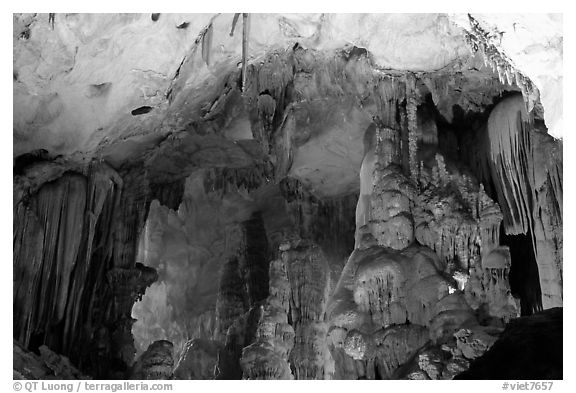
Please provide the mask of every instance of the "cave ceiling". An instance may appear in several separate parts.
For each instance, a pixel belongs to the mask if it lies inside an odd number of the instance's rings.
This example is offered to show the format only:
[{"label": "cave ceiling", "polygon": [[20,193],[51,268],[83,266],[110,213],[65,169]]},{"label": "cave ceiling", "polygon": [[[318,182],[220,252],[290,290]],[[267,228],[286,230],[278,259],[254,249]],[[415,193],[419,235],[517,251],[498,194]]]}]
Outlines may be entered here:
[{"label": "cave ceiling", "polygon": [[[14,378],[193,379],[343,379],[562,378],[563,236],[563,34],[560,14],[76,14],[13,14],[13,298]],[[521,353],[522,362],[508,359]]]},{"label": "cave ceiling", "polygon": [[[419,96],[430,95],[440,116],[448,122],[454,121],[454,108],[480,113],[498,97],[511,91],[522,91],[538,116],[544,119],[551,135],[561,137],[561,106],[562,60],[562,36],[555,15],[522,16],[513,19],[500,15],[402,14],[255,14],[248,17],[247,82],[242,88],[242,17],[234,24],[234,14],[162,14],[154,21],[149,14],[56,14],[51,23],[47,14],[14,14],[14,157],[41,151],[68,167],[93,159],[104,160],[116,169],[142,162],[153,181],[164,182],[181,179],[200,167],[244,168],[262,164],[267,158],[251,128],[255,117],[253,107],[260,106],[264,94],[286,108],[273,125],[294,144],[286,174],[305,182],[318,196],[334,196],[358,190],[358,174],[363,154],[362,136],[377,113],[380,80],[404,80],[408,74],[416,76]],[[486,48],[475,52],[472,31],[485,35]],[[265,84],[278,87],[278,92],[261,91]],[[524,78],[530,78],[531,92],[522,87]]]}]

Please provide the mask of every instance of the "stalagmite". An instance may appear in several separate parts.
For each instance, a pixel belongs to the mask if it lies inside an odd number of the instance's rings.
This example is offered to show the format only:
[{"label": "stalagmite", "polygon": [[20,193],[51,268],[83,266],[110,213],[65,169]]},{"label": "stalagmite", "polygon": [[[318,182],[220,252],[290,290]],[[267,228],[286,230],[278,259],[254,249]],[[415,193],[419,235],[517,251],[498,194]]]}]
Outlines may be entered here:
[{"label": "stalagmite", "polygon": [[[401,250],[411,244],[414,238],[412,218],[410,211],[410,201],[414,192],[412,183],[400,172],[399,132],[389,128],[378,128],[375,135],[376,141],[374,147],[375,165],[370,179],[361,179],[373,183],[373,187],[368,186],[369,198],[363,197],[360,203],[365,203],[369,201],[370,205],[361,209],[366,209],[364,214],[368,214],[368,222],[361,227],[357,221],[356,247],[360,246],[362,239],[366,234],[370,234],[379,245]],[[363,220],[362,214],[357,219]]]},{"label": "stalagmite", "polygon": [[173,357],[173,345],[169,341],[161,340],[151,344],[148,348],[136,362],[132,372],[132,379],[156,380],[161,379],[172,379],[174,362]]},{"label": "stalagmite", "polygon": [[248,305],[248,301],[243,282],[240,275],[239,264],[237,258],[233,257],[223,266],[220,275],[220,280],[218,298],[216,305],[216,328],[214,334],[216,340],[222,341],[226,338],[226,334],[231,324],[239,317],[245,313]]},{"label": "stalagmite", "polygon": [[286,267],[291,291],[290,305],[291,319],[295,333],[294,346],[290,354],[290,362],[294,368],[294,378],[299,379],[331,379],[333,372],[333,366],[326,341],[328,326],[325,320],[326,306],[329,290],[329,276],[328,265],[325,257],[317,245],[305,240],[294,239],[285,243],[280,247],[282,260]]},{"label": "stalagmite", "polygon": [[211,380],[448,379],[473,376],[494,377],[510,370],[516,379],[561,377],[561,308],[563,301],[563,159],[561,134],[562,22],[560,15],[488,14],[73,14],[53,14],[13,14],[13,343],[15,379],[206,379]]},{"label": "stalagmite", "polygon": [[282,260],[276,260],[270,263],[270,294],[264,306],[257,332],[257,337],[255,342],[243,349],[241,363],[244,379],[293,379],[288,361],[288,357],[294,345],[294,329],[288,322],[288,314],[290,310],[290,300],[291,290],[286,267]]}]

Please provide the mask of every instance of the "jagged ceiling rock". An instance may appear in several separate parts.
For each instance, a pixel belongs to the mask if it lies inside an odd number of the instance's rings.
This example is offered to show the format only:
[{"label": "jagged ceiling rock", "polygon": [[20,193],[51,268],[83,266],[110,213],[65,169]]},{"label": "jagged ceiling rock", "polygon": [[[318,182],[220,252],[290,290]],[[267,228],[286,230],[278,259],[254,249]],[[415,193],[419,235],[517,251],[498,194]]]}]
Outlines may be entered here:
[{"label": "jagged ceiling rock", "polygon": [[[561,138],[563,131],[563,23],[562,14],[532,14],[471,14],[472,18],[479,23],[482,28],[492,36],[492,43],[506,55],[538,88],[541,102],[544,108],[544,117],[549,134],[557,138]],[[467,14],[449,15],[453,22],[467,30],[471,30],[471,21]]]},{"label": "jagged ceiling rock", "polygon": [[[14,156],[41,149],[77,162],[94,158],[103,159],[115,168],[143,159],[152,182],[174,181],[187,176],[196,167],[246,167],[260,164],[266,158],[254,137],[254,127],[245,96],[238,89],[242,51],[242,17],[234,24],[234,14],[162,14],[155,20],[148,14],[56,14],[52,21],[47,14],[14,14]],[[499,83],[492,69],[484,65],[480,55],[471,55],[464,35],[470,24],[467,15],[418,14],[251,14],[248,20],[248,63],[258,66],[272,53],[295,47],[296,42],[308,52],[293,71],[295,125],[300,140],[293,152],[287,175],[299,179],[319,196],[341,195],[358,189],[357,175],[363,155],[361,137],[375,112],[374,99],[366,103],[366,80],[382,74],[401,76],[408,71],[419,75],[418,90],[421,97],[430,93],[439,112],[449,123],[454,119],[454,107],[480,112],[503,92],[520,88]],[[531,17],[511,15],[479,15],[478,19],[487,31],[506,30],[498,44],[521,72],[531,78],[541,93],[545,119],[555,137],[560,135],[561,117],[562,43],[561,20],[554,16]],[[366,61],[345,63],[346,74],[336,87],[332,73],[338,73],[341,65],[333,66],[333,56],[339,57],[343,48],[365,57]],[[300,66],[317,70],[321,75],[310,83],[310,74]],[[535,26],[541,18],[546,24],[541,33]]]},{"label": "jagged ceiling rock", "polygon": [[[47,14],[15,14],[14,19],[14,117],[15,155],[41,147],[56,152],[68,154],[78,151],[90,153],[110,141],[154,132],[161,135],[185,118],[193,115],[223,77],[236,68],[241,57],[241,21],[231,37],[233,14],[161,14],[156,22],[147,14],[57,14],[51,23]],[[311,14],[301,15],[255,14],[250,17],[249,55],[252,60],[275,48],[285,48],[297,41],[309,48],[330,51],[349,45],[367,48],[379,68],[403,71],[436,71],[467,55],[468,50],[460,30],[443,14]],[[554,136],[559,134],[557,120],[561,113],[559,86],[562,82],[562,50],[561,19],[551,16],[482,15],[481,20],[506,31],[501,46],[541,90],[544,106],[552,105],[545,116]],[[207,26],[211,26],[210,64],[206,65],[200,52]],[[449,17],[461,25],[462,15]],[[180,96],[171,103],[166,97],[171,94]],[[165,118],[168,112],[174,112],[171,120]],[[553,108],[559,111],[554,117]],[[542,31],[541,21],[546,22]]]},{"label": "jagged ceiling rock", "polygon": [[[327,14],[321,24],[320,48],[327,49],[334,49],[349,44],[365,48],[373,54],[375,62],[383,69],[418,71],[436,71],[467,54],[467,48],[460,32],[448,19],[446,15],[438,14]],[[408,52],[405,48],[412,48]]]}]

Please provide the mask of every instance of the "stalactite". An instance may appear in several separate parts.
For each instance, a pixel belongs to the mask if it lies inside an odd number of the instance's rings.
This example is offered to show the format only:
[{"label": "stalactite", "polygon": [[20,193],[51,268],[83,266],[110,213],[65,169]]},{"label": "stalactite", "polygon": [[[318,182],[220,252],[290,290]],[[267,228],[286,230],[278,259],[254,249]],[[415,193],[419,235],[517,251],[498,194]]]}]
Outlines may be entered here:
[{"label": "stalactite", "polygon": [[161,204],[166,206],[173,210],[177,210],[182,200],[184,192],[185,179],[181,179],[171,183],[151,183],[150,186],[151,195],[150,198],[152,200],[157,199]]},{"label": "stalactite", "polygon": [[249,21],[249,17],[247,13],[242,13],[243,26],[242,37],[242,91],[244,91],[246,84],[247,73],[246,73],[248,53],[249,29],[248,23]]},{"label": "stalactite", "polygon": [[138,243],[148,213],[150,201],[149,195],[150,191],[149,184],[146,176],[146,172],[141,167],[125,168],[124,172],[120,174],[124,180],[123,191],[120,198],[119,205],[119,216],[115,221],[115,227],[113,228],[114,240],[114,266],[124,268],[133,266],[136,258]]},{"label": "stalactite", "polygon": [[383,127],[396,128],[397,126],[397,119],[398,103],[404,100],[407,95],[406,85],[399,80],[389,76],[381,76],[377,78],[374,90],[374,97],[377,105],[376,112],[378,115]]},{"label": "stalactite", "polygon": [[[44,343],[51,345],[55,350],[69,356],[80,368],[100,377],[123,371],[119,364],[110,364],[109,360],[116,359],[126,364],[130,363],[133,352],[130,311],[136,296],[115,306],[114,293],[105,276],[114,267],[130,270],[134,268],[136,244],[147,207],[139,192],[147,193],[133,183],[131,192],[123,193],[124,180],[105,164],[93,163],[83,170],[86,176],[67,172],[55,181],[45,184],[17,208],[21,218],[15,220],[15,240],[20,239],[19,244],[37,244],[35,251],[16,246],[14,256],[15,288],[14,307],[20,318],[15,318],[15,332],[19,332],[19,340],[26,346]],[[39,295],[48,305],[24,306]],[[73,351],[80,341],[89,348],[84,352]],[[19,287],[33,283],[30,290],[21,293]],[[140,213],[130,214],[137,209]]]},{"label": "stalactite", "polygon": [[236,25],[240,15],[240,13],[235,13],[234,15],[232,24],[230,33],[228,34],[232,37],[234,33]]},{"label": "stalactite", "polygon": [[[42,342],[51,341],[51,335],[59,335],[59,332],[51,332],[53,326],[63,322],[69,295],[68,291],[78,257],[81,252],[82,235],[84,228],[84,212],[86,204],[87,182],[83,175],[68,173],[56,181],[43,185],[38,193],[31,198],[27,205],[21,204],[17,209],[19,218],[15,219],[14,269],[15,289],[14,303],[15,311],[15,333],[21,335],[17,338],[27,347],[32,335],[43,335]],[[40,298],[42,303],[34,307],[35,300]],[[35,245],[29,248],[24,245]]]},{"label": "stalactite", "polygon": [[[263,151],[270,156],[270,166],[284,155],[284,150],[290,147],[276,142],[277,131],[286,117],[285,112],[290,98],[287,93],[288,88],[293,82],[294,74],[292,52],[285,50],[275,50],[258,63],[250,64],[243,72],[244,81],[242,90],[245,101],[250,112],[250,118],[252,133],[255,139],[260,142]],[[275,176],[279,179],[287,174],[277,168],[270,168],[270,176]],[[280,168],[286,170],[290,168]]]},{"label": "stalactite", "polygon": [[510,235],[529,233],[533,235],[534,253],[538,262],[543,304],[544,308],[562,305],[562,218],[561,214],[562,182],[559,169],[562,165],[561,144],[555,141],[547,134],[534,129],[534,125],[524,107],[519,101],[519,97],[515,96],[505,100],[496,107],[489,116],[487,128],[488,148],[488,164],[491,170],[491,177],[494,182],[499,203],[503,207],[505,232]]},{"label": "stalactite", "polygon": [[272,181],[272,175],[265,163],[259,163],[253,167],[243,168],[212,168],[205,170],[204,179],[204,187],[207,191],[217,193],[220,197],[228,193],[238,192],[243,194],[247,194]]},{"label": "stalactite", "polygon": [[270,54],[258,67],[256,71],[255,80],[250,82],[255,84],[256,88],[257,94],[267,93],[278,103],[280,107],[284,107],[284,94],[286,88],[293,78],[293,71],[291,67],[291,62],[287,61],[290,52],[283,50],[279,50]]},{"label": "stalactite", "polygon": [[408,136],[409,156],[410,178],[415,182],[417,178],[418,163],[417,156],[417,143],[418,139],[417,120],[417,110],[418,100],[416,86],[416,77],[412,74],[408,73],[406,76],[406,108],[408,124]]},{"label": "stalactite", "polygon": [[[294,29],[287,18],[280,19],[280,34],[300,39],[289,50],[249,41],[250,14],[243,13],[241,74],[234,70],[234,58],[214,52],[213,35],[223,27],[213,17],[179,65],[167,95],[170,106],[157,137],[149,139],[140,128],[153,129],[163,110],[146,105],[132,111],[141,126],[103,140],[95,151],[88,149],[72,158],[82,160],[93,153],[113,160],[117,172],[103,162],[73,163],[40,150],[15,159],[14,202],[14,351],[43,371],[23,377],[82,377],[72,364],[98,378],[172,379],[177,378],[253,379],[409,378],[447,379],[462,371],[492,344],[491,333],[518,314],[518,305],[510,290],[511,248],[500,245],[500,227],[531,239],[540,264],[546,306],[562,304],[562,146],[551,142],[521,110],[490,118],[484,142],[472,148],[482,152],[471,159],[480,168],[477,180],[452,159],[468,141],[454,130],[480,118],[501,91],[521,89],[527,111],[540,107],[537,88],[503,54],[495,34],[485,32],[473,18],[466,39],[473,53],[479,52],[493,76],[473,68],[476,59],[463,58],[436,72],[415,74],[376,67],[381,54],[351,45],[332,52],[303,48],[318,42],[320,30],[307,38],[294,31],[315,25],[304,17]],[[152,287],[146,295],[155,299],[156,320],[138,317],[146,328],[167,336],[180,317],[176,339],[154,341],[134,364],[133,305],[159,277],[179,282],[169,291],[167,281]],[[360,176],[360,195],[335,192],[336,186],[350,192],[356,185],[344,174],[359,164],[358,133],[368,128]],[[150,227],[137,256],[142,230],[152,200],[159,228]],[[200,85],[222,91],[214,101],[197,89],[196,69],[201,70]],[[177,180],[199,166],[208,166],[190,181]],[[30,46],[30,28],[14,37]],[[426,85],[437,108],[419,96]],[[161,243],[167,252],[149,249],[150,238]],[[170,31],[181,36],[190,22],[183,22]],[[174,370],[173,352],[183,349],[182,358]],[[265,54],[250,60],[249,45],[257,52],[265,48]],[[56,149],[76,151],[74,139]],[[154,259],[159,272],[137,260]],[[25,74],[15,72],[14,83],[25,83]],[[322,15],[318,28],[333,24]],[[331,192],[323,192],[343,170]],[[235,14],[230,33],[232,37],[240,14]],[[70,356],[70,361],[47,349]],[[27,349],[40,352],[37,360]],[[317,167],[306,165],[318,157]]]},{"label": "stalactite", "polygon": [[208,27],[206,29],[202,36],[202,58],[208,67],[210,64],[211,51],[213,36],[213,25],[211,22]]},{"label": "stalactite", "polygon": [[501,84],[514,84],[521,89],[527,113],[531,112],[535,104],[539,99],[539,94],[538,90],[531,81],[518,70],[516,68],[511,61],[499,47],[499,41],[498,34],[486,31],[471,15],[468,15],[470,24],[470,31],[465,34],[466,41],[473,54],[479,51],[484,60],[484,64],[492,67],[493,72],[497,73]]},{"label": "stalactite", "polygon": [[280,184],[282,195],[286,199],[287,211],[294,225],[296,231],[301,238],[310,239],[320,246],[327,257],[335,262],[343,263],[354,247],[355,220],[351,213],[355,210],[358,199],[357,194],[351,194],[339,197],[321,199],[314,196],[300,181],[290,178],[286,178]]},{"label": "stalactite", "polygon": [[[69,353],[77,342],[90,340],[100,332],[108,331],[102,327],[105,316],[99,307],[105,307],[106,303],[111,301],[111,295],[105,285],[105,279],[104,275],[112,257],[113,242],[110,230],[113,224],[115,211],[118,207],[120,193],[124,182],[115,171],[105,165],[100,164],[92,166],[90,170],[88,199],[85,219],[87,231],[84,236],[82,252],[78,260],[79,264],[75,271],[72,283],[70,301],[64,326],[64,336],[70,338],[63,342],[63,353]],[[105,341],[95,344],[101,356],[108,356],[106,348],[110,346],[104,333],[99,336]],[[95,327],[86,335],[81,328],[82,324],[89,320]],[[73,357],[78,360],[80,354],[72,353]],[[104,371],[96,371],[96,375],[103,375]],[[83,363],[92,363],[84,359]]]}]

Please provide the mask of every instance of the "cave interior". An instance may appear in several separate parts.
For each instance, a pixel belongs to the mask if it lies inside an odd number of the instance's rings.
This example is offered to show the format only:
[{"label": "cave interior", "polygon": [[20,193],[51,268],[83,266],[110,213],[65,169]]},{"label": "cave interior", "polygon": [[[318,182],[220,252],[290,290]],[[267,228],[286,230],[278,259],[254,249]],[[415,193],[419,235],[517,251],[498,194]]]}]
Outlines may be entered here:
[{"label": "cave interior", "polygon": [[[333,14],[311,15],[247,14],[14,14],[13,303],[14,377],[25,379],[358,379],[562,379],[562,175],[561,100],[556,91],[561,79],[562,25],[555,15],[540,15],[542,26],[515,14],[505,16],[426,14]],[[539,71],[529,65],[544,58],[555,63]],[[511,351],[521,360],[510,362]],[[511,24],[523,27],[514,34]]]}]

